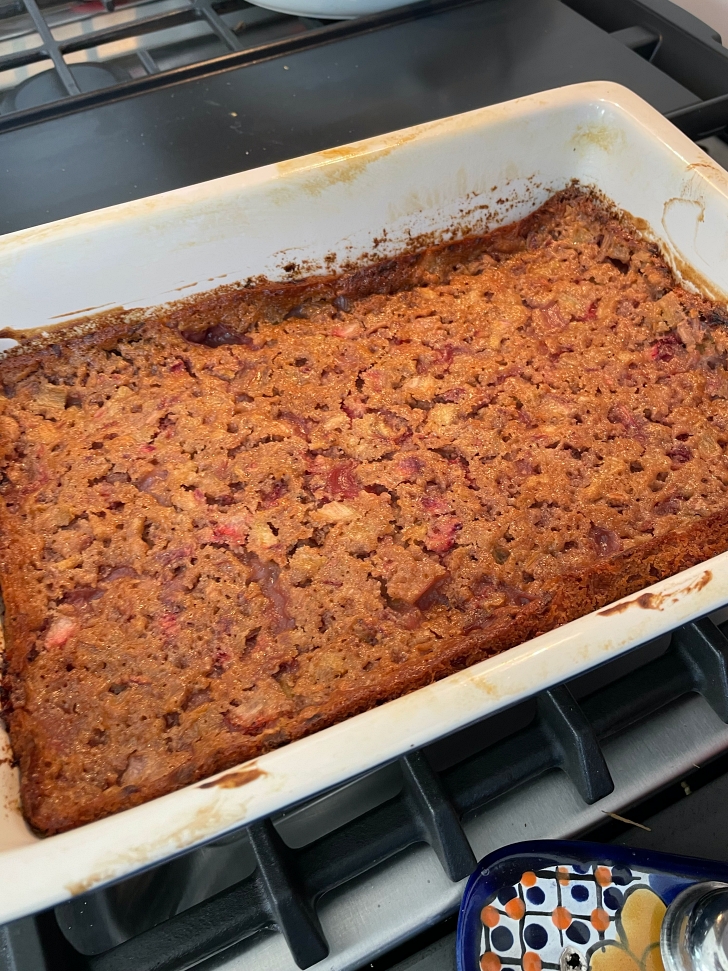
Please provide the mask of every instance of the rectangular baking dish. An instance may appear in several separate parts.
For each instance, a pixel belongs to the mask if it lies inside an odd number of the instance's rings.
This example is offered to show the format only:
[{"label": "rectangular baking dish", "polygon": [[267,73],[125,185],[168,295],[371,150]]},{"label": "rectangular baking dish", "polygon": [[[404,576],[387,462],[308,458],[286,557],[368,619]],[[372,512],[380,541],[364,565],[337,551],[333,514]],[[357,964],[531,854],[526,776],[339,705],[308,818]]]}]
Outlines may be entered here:
[{"label": "rectangular baking dish", "polygon": [[[309,156],[0,237],[0,324],[13,328],[47,327],[98,309],[154,305],[259,274],[284,279],[395,254],[419,242],[483,230],[520,218],[573,179],[595,186],[657,238],[676,272],[721,301],[728,290],[728,175],[645,102],[618,84],[588,83],[555,90]],[[441,681],[265,755],[246,765],[85,827],[41,840],[28,829],[19,813],[17,779],[6,735],[0,732],[0,900],[0,923],[54,904],[166,858],[262,816],[269,815],[579,673],[728,602],[728,552],[650,588],[649,593],[585,617]]]}]

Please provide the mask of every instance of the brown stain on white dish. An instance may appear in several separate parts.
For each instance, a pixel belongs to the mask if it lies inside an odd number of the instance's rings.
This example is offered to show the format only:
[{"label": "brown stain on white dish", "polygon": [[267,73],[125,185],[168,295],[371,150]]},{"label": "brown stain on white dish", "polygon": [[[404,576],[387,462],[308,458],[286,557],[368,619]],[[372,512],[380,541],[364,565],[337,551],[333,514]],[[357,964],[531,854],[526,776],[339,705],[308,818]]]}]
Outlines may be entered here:
[{"label": "brown stain on white dish", "polygon": [[216,788],[225,789],[238,788],[268,774],[268,773],[256,766],[251,766],[246,769],[231,771],[215,779],[205,782],[198,787],[201,789]]},{"label": "brown stain on white dish", "polygon": [[[232,802],[223,801],[230,798],[219,796],[194,812],[187,821],[170,832],[160,834],[157,840],[150,841],[108,858],[83,879],[66,883],[65,888],[72,897],[85,893],[124,874],[130,873],[144,866],[167,858],[176,851],[190,848],[213,835],[220,836],[230,827],[248,822],[247,815],[252,800],[238,797]],[[197,788],[238,788],[263,776],[271,776],[268,772],[253,764],[249,768],[231,771],[220,778],[204,784]],[[270,783],[271,792],[281,791],[286,779],[277,779],[273,776]],[[217,794],[213,793],[205,796],[208,800]]]},{"label": "brown stain on white dish", "polygon": [[58,320],[83,314],[87,314],[101,310],[106,305],[96,305],[56,315],[49,318],[52,320]]},{"label": "brown stain on white dish", "polygon": [[[661,222],[664,236],[657,237],[653,230],[648,233],[649,238],[657,244],[660,251],[680,281],[687,286],[717,302],[728,303],[728,293],[704,276],[684,257],[681,249],[672,236],[667,222],[670,212],[680,205],[691,205],[697,209],[695,226],[694,243],[697,236],[698,226],[705,221],[705,200],[701,198],[691,198],[687,196],[676,196],[664,201]],[[687,169],[691,169],[705,163],[692,163]]]},{"label": "brown stain on white dish", "polygon": [[705,169],[713,175],[722,175],[723,179],[725,179],[725,171],[721,169],[718,165],[708,158],[694,162],[688,164],[687,169],[689,171],[700,171],[701,169]]},{"label": "brown stain on white dish", "polygon": [[676,245],[672,239],[670,232],[666,224],[666,220],[671,210],[678,206],[689,206],[694,208],[697,212],[695,219],[696,224],[695,235],[697,234],[697,228],[699,224],[704,223],[705,219],[705,201],[701,198],[691,198],[684,196],[672,197],[663,204],[663,209],[662,224],[665,231],[670,238],[673,245]]},{"label": "brown stain on white dish", "polygon": [[707,174],[712,180],[720,183],[724,189],[728,189],[728,175],[725,170],[706,154],[705,158],[688,164],[687,169],[688,173],[696,173],[700,175]]},{"label": "brown stain on white dish", "polygon": [[282,178],[299,175],[303,180],[295,187],[295,191],[301,191],[314,197],[319,195],[329,186],[339,183],[353,183],[369,165],[387,155],[395,147],[394,145],[372,150],[365,145],[345,146],[320,152],[310,159],[306,160],[309,164],[302,164],[302,158],[277,163],[278,172]]},{"label": "brown stain on white dish", "polygon": [[281,191],[279,197],[282,202],[291,191],[298,192],[302,191],[314,197],[320,195],[327,187],[340,183],[353,183],[371,164],[388,156],[391,152],[416,139],[422,137],[422,129],[430,126],[425,125],[393,136],[378,137],[349,145],[345,145],[322,151],[310,156],[290,160],[286,160],[276,163],[277,172],[281,177],[300,176],[304,179],[294,186]]},{"label": "brown stain on white dish", "polygon": [[630,599],[614,605],[598,612],[598,616],[609,616],[624,612],[634,606],[644,610],[662,610],[666,604],[679,602],[680,598],[688,594],[699,592],[714,578],[711,570],[705,570],[698,579],[686,586],[677,590],[663,593],[653,593],[647,592]]},{"label": "brown stain on white dish", "polygon": [[476,677],[472,681],[472,685],[477,689],[489,697],[498,700],[502,697],[503,693],[498,686],[483,678]]},{"label": "brown stain on white dish", "polygon": [[[540,182],[533,175],[526,178],[526,183],[513,190],[507,184],[491,186],[486,195],[495,197],[499,191],[501,196],[486,202],[482,201],[483,193],[474,191],[465,196],[457,213],[445,228],[425,230],[416,233],[405,227],[396,238],[391,238],[386,227],[373,237],[370,248],[354,253],[352,245],[343,243],[340,251],[327,253],[322,260],[301,259],[298,247],[279,251],[274,254],[277,264],[277,273],[273,281],[263,277],[252,277],[240,282],[246,287],[269,286],[278,282],[299,283],[316,281],[311,278],[323,279],[350,275],[393,257],[420,253],[428,248],[444,246],[473,237],[479,237],[507,221],[517,207],[534,209],[549,195],[564,187],[560,184],[547,185]],[[402,216],[390,212],[390,219],[394,220]]]},{"label": "brown stain on white dish", "polygon": [[666,260],[680,280],[689,287],[723,305],[728,305],[728,292],[714,284],[701,274],[686,260],[680,255],[674,247],[669,247],[662,243],[660,247]]},{"label": "brown stain on white dish", "polygon": [[598,148],[610,155],[624,148],[625,139],[622,131],[603,123],[593,123],[585,125],[579,125],[569,142],[573,149],[582,151],[594,147]]},{"label": "brown stain on white dish", "polygon": [[83,894],[121,875],[172,855],[175,851],[189,848],[212,834],[221,835],[223,830],[235,823],[244,823],[249,802],[239,802],[225,811],[222,804],[217,801],[212,804],[203,806],[191,815],[187,822],[171,832],[160,835],[158,840],[139,845],[119,854],[110,857],[82,879],[65,884],[65,888],[72,897]]}]

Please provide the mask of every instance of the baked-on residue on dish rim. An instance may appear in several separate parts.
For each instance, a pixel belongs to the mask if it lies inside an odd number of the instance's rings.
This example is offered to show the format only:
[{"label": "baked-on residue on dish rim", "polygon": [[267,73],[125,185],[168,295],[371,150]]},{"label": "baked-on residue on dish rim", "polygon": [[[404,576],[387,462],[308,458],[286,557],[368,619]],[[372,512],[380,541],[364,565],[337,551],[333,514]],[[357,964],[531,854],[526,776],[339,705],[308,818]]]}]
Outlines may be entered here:
[{"label": "baked-on residue on dish rim", "polygon": [[[228,212],[258,211],[266,199],[280,237],[284,227],[314,262],[344,249],[345,225],[336,218],[343,201],[349,206],[346,226],[356,214],[365,229],[350,243],[352,256],[365,252],[387,221],[393,227],[388,241],[394,250],[414,234],[450,225],[464,195],[490,205],[509,191],[514,199],[526,185],[542,185],[524,204],[524,212],[573,178],[598,186],[616,205],[643,220],[662,241],[674,268],[693,267],[715,297],[728,289],[724,255],[728,178],[704,154],[636,96],[616,85],[590,83],[539,95],[372,140],[349,149],[251,172],[7,237],[0,242],[0,275],[8,295],[4,324],[45,322],[64,308],[168,301],[173,288],[212,278],[211,260],[230,275]],[[0,893],[0,920],[5,921],[119,877],[317,792],[581,671],[728,602],[727,553],[648,589],[651,607],[637,601],[622,611],[586,617],[449,678],[222,774],[223,785],[202,783],[78,830],[40,841],[26,830],[13,806],[12,772],[0,766],[5,809],[0,826],[0,861],[18,877]],[[64,284],[70,267],[85,255],[89,281],[104,267],[114,266],[119,247],[133,258],[98,286],[74,279]],[[251,253],[241,256],[239,277],[273,271],[279,256],[254,265]],[[40,269],[49,269],[44,291],[55,294],[53,305],[30,285]],[[317,212],[316,241],[299,220]],[[238,230],[239,257],[251,225],[247,218]],[[165,259],[145,275],[143,264],[163,250]],[[267,256],[276,251],[255,238],[249,245]]]}]

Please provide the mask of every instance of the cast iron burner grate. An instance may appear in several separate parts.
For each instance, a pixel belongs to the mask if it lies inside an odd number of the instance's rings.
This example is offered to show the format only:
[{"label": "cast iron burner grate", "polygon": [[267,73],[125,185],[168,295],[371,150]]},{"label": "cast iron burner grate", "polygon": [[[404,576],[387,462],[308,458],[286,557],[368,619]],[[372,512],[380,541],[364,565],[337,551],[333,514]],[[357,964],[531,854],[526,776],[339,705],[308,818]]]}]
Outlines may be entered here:
[{"label": "cast iron burner grate", "polygon": [[212,63],[233,54],[239,64],[254,52],[291,50],[301,44],[309,33],[328,33],[324,22],[308,18],[287,16],[258,8],[242,0],[82,0],[78,2],[15,0],[0,7],[0,110],[3,126],[39,117],[38,108],[52,103],[56,112],[68,101],[73,108],[100,101],[100,91],[113,87],[115,96],[143,89],[171,78],[184,66]]},{"label": "cast iron burner grate", "polygon": [[[0,0],[0,132],[183,81],[251,64],[462,7],[476,5],[484,0],[429,0],[351,21],[326,21],[276,13],[255,7],[243,0],[49,0]],[[694,139],[721,132],[728,124],[728,52],[720,46],[718,36],[708,29],[700,36],[667,13],[639,0],[563,0],[564,4],[587,18],[696,96],[695,103],[674,110],[667,115]]]}]

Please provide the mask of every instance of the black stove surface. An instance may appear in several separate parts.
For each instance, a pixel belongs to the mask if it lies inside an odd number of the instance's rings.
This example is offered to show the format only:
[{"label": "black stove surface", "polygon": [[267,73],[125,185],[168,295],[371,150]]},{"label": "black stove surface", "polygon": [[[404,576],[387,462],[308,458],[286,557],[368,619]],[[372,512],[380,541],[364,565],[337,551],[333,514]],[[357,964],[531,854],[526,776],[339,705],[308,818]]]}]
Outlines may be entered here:
[{"label": "black stove surface", "polygon": [[665,114],[700,102],[700,95],[558,0],[481,0],[464,4],[416,5],[409,20],[389,25],[380,18],[367,18],[368,29],[303,50],[261,59],[256,62],[163,87],[0,134],[0,232],[6,232],[236,172],[561,85],[595,79],[623,82]]}]

